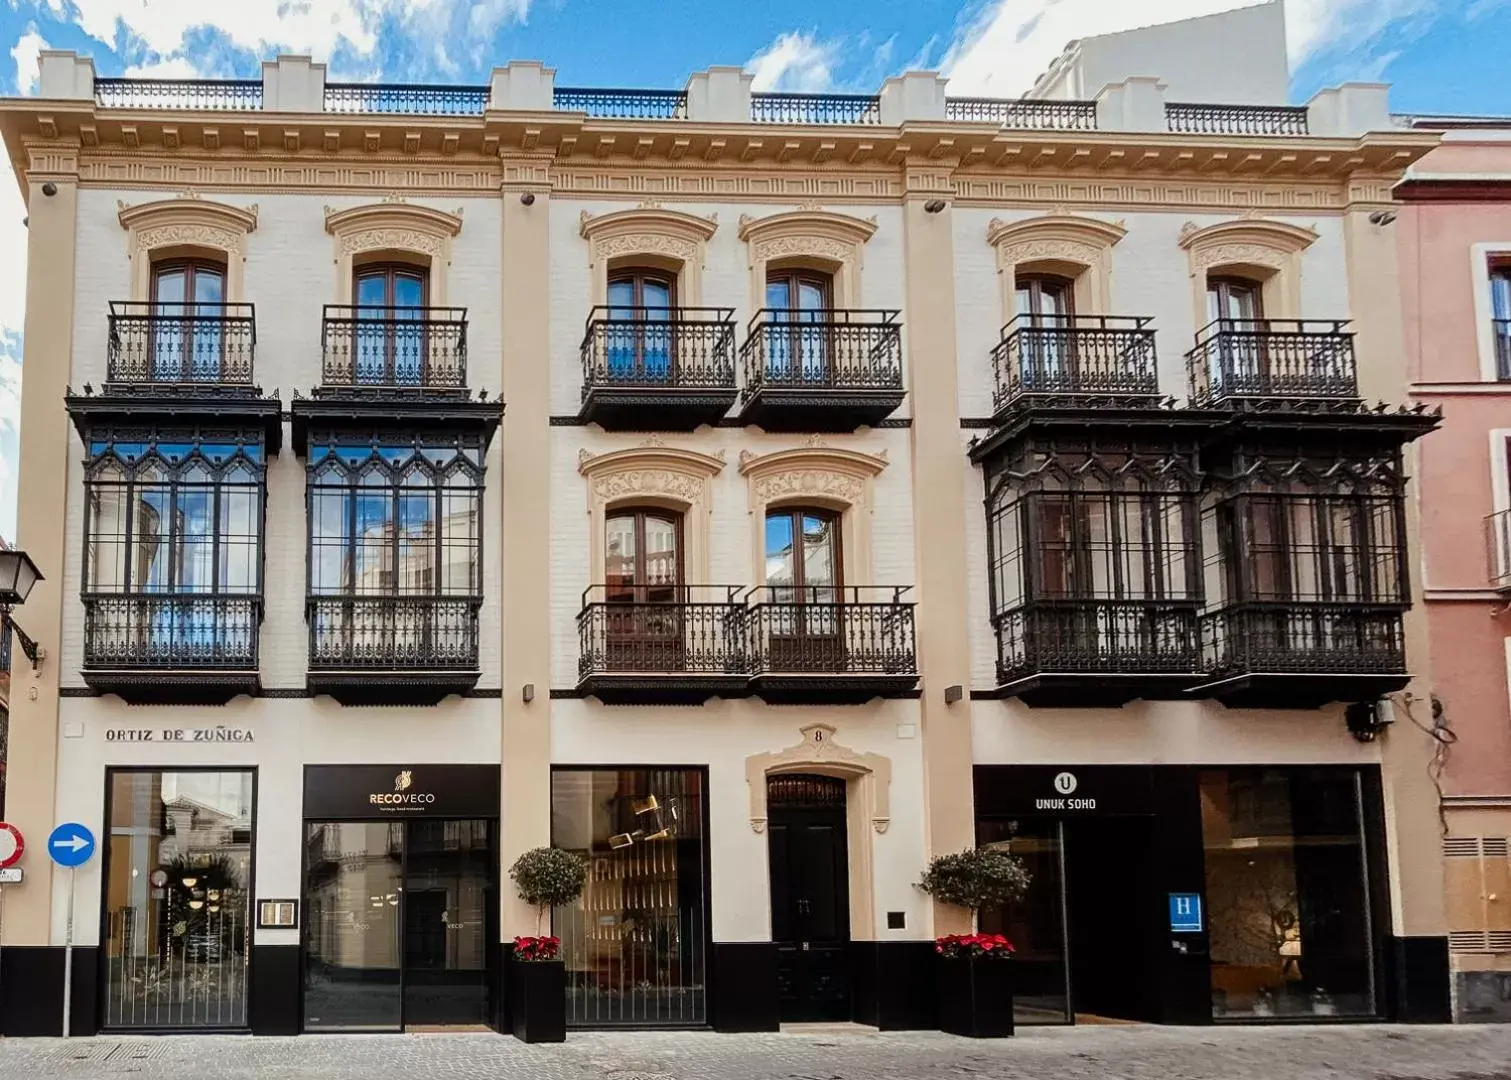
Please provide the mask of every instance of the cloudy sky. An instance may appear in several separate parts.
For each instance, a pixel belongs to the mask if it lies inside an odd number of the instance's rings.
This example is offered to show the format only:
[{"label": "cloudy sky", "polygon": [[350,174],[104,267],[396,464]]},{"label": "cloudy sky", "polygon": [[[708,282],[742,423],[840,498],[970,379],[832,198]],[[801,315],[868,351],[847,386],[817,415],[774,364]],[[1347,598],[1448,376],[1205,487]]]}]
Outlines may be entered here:
[{"label": "cloudy sky", "polygon": [[[260,59],[279,51],[311,53],[330,62],[334,79],[482,83],[489,69],[512,58],[542,58],[557,69],[557,85],[681,87],[690,71],[741,61],[755,74],[757,89],[875,91],[884,77],[909,68],[935,68],[952,76],[952,92],[1010,96],[1023,91],[1072,38],[1240,7],[1246,0],[862,0],[729,2],[684,0],[470,0],[0,0],[0,94],[33,92],[38,50],[57,47],[92,54],[100,75],[257,77]],[[1511,40],[1511,0],[1286,0],[1294,101],[1303,101],[1319,87],[1347,80],[1389,80],[1397,112],[1511,113],[1511,84],[1504,78],[1505,43]],[[14,185],[0,178],[0,535],[13,538],[16,438],[24,296],[24,211]]]}]

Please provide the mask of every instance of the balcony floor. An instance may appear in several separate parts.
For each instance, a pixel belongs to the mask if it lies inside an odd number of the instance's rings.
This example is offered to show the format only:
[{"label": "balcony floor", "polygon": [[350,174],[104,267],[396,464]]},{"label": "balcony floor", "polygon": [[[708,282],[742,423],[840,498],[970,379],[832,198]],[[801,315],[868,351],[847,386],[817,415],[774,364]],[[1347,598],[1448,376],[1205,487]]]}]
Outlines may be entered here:
[{"label": "balcony floor", "polygon": [[260,672],[255,668],[204,669],[166,668],[158,669],[136,668],[85,668],[80,672],[87,686],[101,694],[113,694],[130,704],[187,705],[223,705],[239,695],[256,696],[261,691]]},{"label": "balcony floor", "polygon": [[919,677],[916,672],[895,673],[803,673],[768,672],[754,675],[749,681],[752,694],[773,705],[860,705],[877,698],[910,697],[916,689]]},{"label": "balcony floor", "polygon": [[902,403],[906,393],[902,389],[866,390],[816,386],[800,389],[761,387],[748,396],[739,414],[741,423],[758,426],[768,432],[841,433],[853,431],[862,426],[874,426],[891,415]]},{"label": "balcony floor", "polygon": [[420,669],[312,669],[307,674],[306,685],[311,692],[330,696],[343,705],[399,705],[406,706],[435,705],[449,695],[466,693],[474,688],[480,677],[478,670]]},{"label": "balcony floor", "polygon": [[586,423],[596,423],[609,431],[692,431],[703,425],[717,425],[736,401],[736,389],[697,389],[642,387],[595,387],[588,388],[577,418]]},{"label": "balcony floor", "polygon": [[596,672],[581,676],[577,689],[582,696],[592,696],[609,705],[663,704],[668,705],[699,705],[711,698],[732,698],[749,696],[749,678],[743,674],[668,672]]},{"label": "balcony floor", "polygon": [[1034,708],[1115,708],[1136,700],[1177,700],[1189,697],[1190,688],[1202,681],[1203,676],[1194,670],[1190,672],[1162,673],[1073,672],[1042,672],[1019,675],[1003,682],[994,690],[982,695],[1000,699],[1013,697]]},{"label": "balcony floor", "polygon": [[1190,689],[1188,696],[1215,700],[1232,709],[1317,709],[1330,704],[1371,701],[1406,687],[1412,677],[1409,673],[1328,673],[1242,672],[1204,681]]}]

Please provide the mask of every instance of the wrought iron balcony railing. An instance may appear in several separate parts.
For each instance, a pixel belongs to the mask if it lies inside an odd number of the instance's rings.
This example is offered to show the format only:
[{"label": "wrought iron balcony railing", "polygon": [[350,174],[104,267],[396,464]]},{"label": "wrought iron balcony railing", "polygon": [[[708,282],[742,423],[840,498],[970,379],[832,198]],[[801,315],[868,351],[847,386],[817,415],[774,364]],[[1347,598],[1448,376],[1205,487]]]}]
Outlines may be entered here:
[{"label": "wrought iron balcony railing", "polygon": [[593,118],[637,119],[687,119],[687,94],[684,90],[640,89],[617,89],[562,87],[553,90],[553,105],[556,110],[582,112]]},{"label": "wrought iron balcony railing", "polygon": [[592,308],[580,350],[583,373],[583,398],[596,388],[709,389],[734,388],[734,339],[733,308],[661,308],[601,306]]},{"label": "wrought iron balcony railing", "polygon": [[1485,517],[1485,524],[1487,559],[1487,574],[1490,585],[1499,590],[1511,589],[1511,510],[1502,510]]},{"label": "wrought iron balcony railing", "polygon": [[598,585],[585,590],[579,616],[579,677],[599,675],[743,675],[747,670],[746,609],[737,586],[613,586]]},{"label": "wrought iron balcony railing", "polygon": [[308,598],[306,614],[309,632],[309,667],[311,671],[368,671],[372,672],[437,671],[476,671],[479,662],[478,641],[478,613],[481,601],[473,597],[456,597],[316,595]]},{"label": "wrought iron balcony railing", "polygon": [[466,387],[467,309],[446,307],[404,308],[373,306],[325,305],[322,334],[324,386],[330,387],[373,387],[439,389],[461,389]]},{"label": "wrought iron balcony railing", "polygon": [[1511,381],[1511,318],[1497,318],[1492,321],[1492,330],[1495,351],[1497,378],[1502,381]]},{"label": "wrought iron balcony railing", "polygon": [[103,108],[174,109],[224,111],[259,111],[263,104],[263,80],[105,78],[95,77],[94,84],[96,105]]},{"label": "wrought iron balcony railing", "polygon": [[1195,675],[1200,669],[1197,600],[1045,599],[1006,611],[993,618],[998,644],[998,682],[1005,685],[1034,674],[1139,675]]},{"label": "wrought iron balcony railing", "polygon": [[1354,339],[1346,321],[1306,320],[1240,320],[1219,319],[1198,331],[1195,348],[1186,355],[1193,403],[1199,407],[1232,406],[1257,399],[1355,400],[1358,396]]},{"label": "wrought iron balcony railing", "polygon": [[1402,606],[1324,602],[1245,602],[1204,614],[1201,619],[1201,641],[1204,670],[1217,677],[1238,673],[1329,675],[1402,675],[1406,672]]},{"label": "wrought iron balcony railing", "polygon": [[995,122],[1008,129],[1039,130],[1095,130],[1097,126],[1097,107],[1095,101],[1021,99],[965,98],[946,98],[946,119],[952,121],[980,121]]},{"label": "wrought iron balcony railing", "polygon": [[1004,327],[992,357],[995,384],[994,405],[998,412],[1021,398],[1043,396],[1055,398],[1157,397],[1159,391],[1154,329],[1149,318],[1110,316],[1048,316],[1018,315]]},{"label": "wrought iron balcony railing", "polygon": [[902,369],[899,312],[892,310],[834,309],[818,310],[762,309],[751,319],[741,351],[745,379],[744,398],[749,398],[764,389],[817,390],[902,390]]},{"label": "wrought iron balcony railing", "polygon": [[328,113],[353,113],[443,116],[481,116],[488,106],[491,90],[487,85],[477,86],[353,83],[326,83],[322,107]]},{"label": "wrought iron balcony railing", "polygon": [[106,383],[252,386],[257,329],[252,304],[199,304],[112,301],[109,306],[109,332]]},{"label": "wrought iron balcony railing", "polygon": [[902,600],[910,587],[796,587],[766,586],[748,591],[750,642],[750,669],[752,674],[813,675],[916,675],[917,667],[914,633],[914,603]]},{"label": "wrought iron balcony railing", "polygon": [[193,670],[257,669],[258,665],[258,642],[262,600],[256,595],[156,594],[88,594],[81,596],[84,607],[84,669]]},{"label": "wrought iron balcony railing", "polygon": [[806,124],[881,124],[880,99],[877,95],[771,92],[756,92],[751,94],[751,117],[753,121],[761,123]]},{"label": "wrought iron balcony railing", "polygon": [[1307,108],[1303,106],[1267,106],[1188,103],[1167,103],[1165,107],[1167,129],[1172,132],[1224,135],[1305,135],[1309,133]]}]

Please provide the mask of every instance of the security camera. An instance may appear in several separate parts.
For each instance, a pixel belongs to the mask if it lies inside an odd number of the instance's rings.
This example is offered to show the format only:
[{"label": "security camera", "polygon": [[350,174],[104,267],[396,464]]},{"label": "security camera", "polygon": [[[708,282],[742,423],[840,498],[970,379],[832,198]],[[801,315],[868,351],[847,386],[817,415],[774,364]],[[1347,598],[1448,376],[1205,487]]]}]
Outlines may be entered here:
[{"label": "security camera", "polygon": [[43,183],[41,189],[44,196],[51,197],[57,194],[57,185],[53,182],[49,181]]}]

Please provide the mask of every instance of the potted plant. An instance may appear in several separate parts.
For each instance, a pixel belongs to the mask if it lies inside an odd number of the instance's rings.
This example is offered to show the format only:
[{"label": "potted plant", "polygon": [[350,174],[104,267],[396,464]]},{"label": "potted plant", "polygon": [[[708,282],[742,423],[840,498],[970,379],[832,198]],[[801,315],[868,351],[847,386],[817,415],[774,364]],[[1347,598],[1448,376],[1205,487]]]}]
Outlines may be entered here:
[{"label": "potted plant", "polygon": [[560,1042],[565,1040],[566,982],[558,937],[540,934],[546,909],[575,902],[585,888],[586,868],[582,857],[559,848],[543,847],[524,852],[511,867],[510,874],[520,897],[537,908],[536,936],[516,936],[509,969],[509,998],[512,1033],[525,1042]]},{"label": "potted plant", "polygon": [[[936,939],[936,989],[942,1031],[972,1037],[1005,1037],[1013,1035],[1012,964],[1013,946],[1000,934],[973,933],[966,935],[945,935]],[[998,848],[979,848],[937,857],[930,862],[918,886],[938,902],[969,908],[975,916],[982,908],[997,907],[1022,899],[1031,877],[1020,859]]]}]

